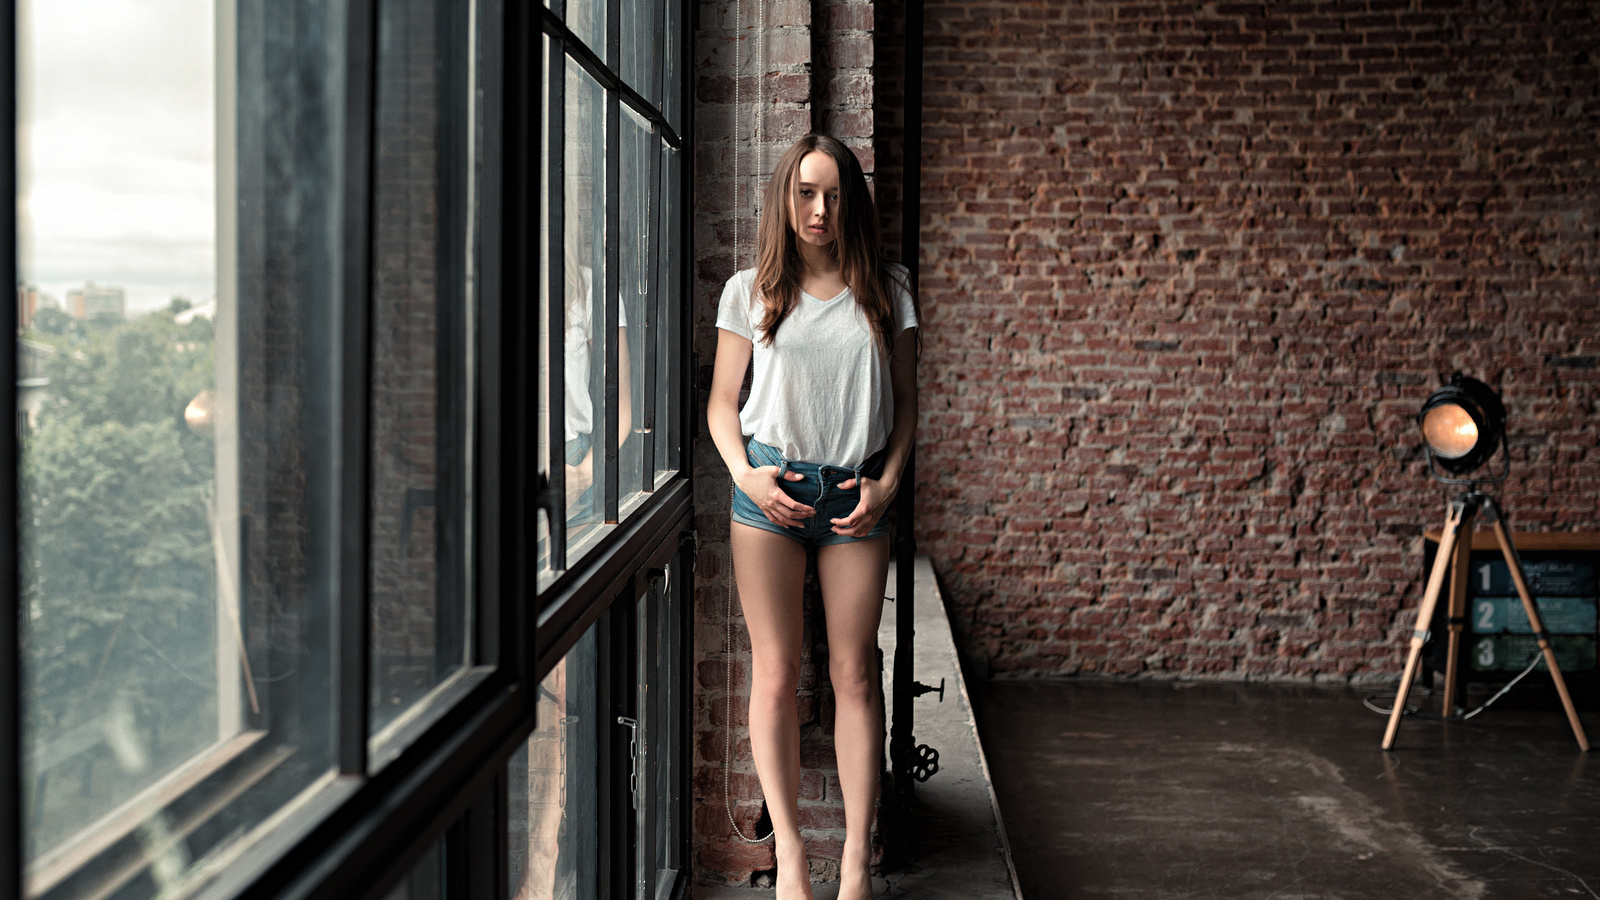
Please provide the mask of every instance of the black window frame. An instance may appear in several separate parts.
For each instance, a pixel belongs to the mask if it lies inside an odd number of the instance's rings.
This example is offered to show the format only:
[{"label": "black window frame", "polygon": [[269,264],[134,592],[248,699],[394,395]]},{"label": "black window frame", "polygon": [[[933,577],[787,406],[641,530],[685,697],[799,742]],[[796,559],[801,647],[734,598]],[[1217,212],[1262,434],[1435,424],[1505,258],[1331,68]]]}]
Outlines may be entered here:
[{"label": "black window frame", "polygon": [[[336,670],[339,707],[335,782],[288,825],[268,832],[240,855],[230,869],[195,892],[194,897],[383,897],[422,853],[442,844],[446,896],[498,899],[506,894],[506,763],[533,728],[537,685],[569,648],[618,600],[636,601],[669,565],[680,593],[680,697],[691,697],[693,523],[691,450],[696,431],[692,344],[692,81],[688,67],[697,8],[683,0],[655,0],[657,29],[665,25],[667,3],[678,3],[676,43],[678,130],[667,123],[662,85],[656,84],[657,109],[618,77],[620,0],[606,0],[606,61],[568,32],[557,9],[517,0],[486,0],[500,11],[498,57],[484,94],[500,101],[484,111],[484,140],[498,146],[502,167],[487,174],[477,194],[490,227],[483,230],[477,320],[473,471],[472,597],[477,669],[457,696],[387,766],[368,772],[370,657],[368,411],[371,370],[373,142],[375,114],[376,0],[341,0],[350,25],[346,53],[344,160],[343,287],[339,460],[346,477],[329,493],[339,521],[326,550],[337,560],[335,618],[344,640]],[[631,513],[541,594],[533,551],[538,514],[560,519],[562,485],[538,475],[536,417],[528,414],[538,403],[537,305],[516,299],[538,296],[540,101],[548,72],[540,38],[554,31],[562,48],[603,84],[610,121],[625,102],[683,153],[673,226],[682,237],[676,270],[679,470]],[[20,633],[18,443],[0,448],[0,468],[14,473],[0,490],[0,576],[10,585],[0,622],[0,895],[24,897]],[[4,198],[17,209],[17,73],[14,65],[1,67],[0,96],[10,131],[0,151]],[[605,518],[617,521],[616,382],[608,384]],[[602,781],[624,789],[608,799],[613,819],[627,806],[628,759],[618,759],[614,740]],[[689,860],[689,765],[678,766],[680,859]],[[630,676],[632,619],[613,636],[616,678]],[[0,40],[16,46],[17,0],[0,0]],[[616,272],[616,191],[608,191],[608,270]],[[693,711],[678,708],[677,753],[687,762]],[[617,860],[605,896],[632,896]],[[15,374],[19,361],[16,341],[6,341],[0,359]],[[615,175],[618,137],[608,128],[607,168]],[[607,275],[608,312],[616,314],[616,274]],[[12,389],[0,410],[17,422],[17,393]],[[8,215],[1,231],[15,248],[18,222]],[[9,303],[2,322],[17,333],[17,306]],[[14,252],[4,259],[12,285],[17,281],[18,261]],[[608,367],[615,372],[617,341],[607,340]],[[687,890],[686,870],[669,891],[676,898]],[[612,821],[605,833],[621,841],[623,828]],[[658,152],[650,184],[661,184]],[[648,359],[645,377],[655,378],[655,359]]]}]

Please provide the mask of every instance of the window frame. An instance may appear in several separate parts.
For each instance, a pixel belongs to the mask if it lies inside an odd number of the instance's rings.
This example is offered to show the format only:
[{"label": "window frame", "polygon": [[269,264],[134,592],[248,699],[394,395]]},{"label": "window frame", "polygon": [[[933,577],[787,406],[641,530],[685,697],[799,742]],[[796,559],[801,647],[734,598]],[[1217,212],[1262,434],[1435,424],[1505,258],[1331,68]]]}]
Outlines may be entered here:
[{"label": "window frame", "polygon": [[[375,107],[376,0],[341,0],[348,23],[342,103],[343,194],[340,209],[340,336],[337,458],[342,476],[326,503],[337,513],[327,550],[335,561],[333,618],[343,639],[333,669],[338,701],[335,772],[286,810],[193,897],[380,897],[405,876],[415,855],[442,841],[450,896],[503,897],[506,865],[505,763],[533,729],[538,684],[558,660],[619,599],[634,602],[650,590],[652,570],[675,565],[681,631],[679,697],[691,697],[693,522],[691,450],[696,431],[692,344],[692,72],[687,66],[696,10],[684,0],[653,0],[657,30],[666,27],[668,3],[679,3],[672,42],[678,83],[674,98],[665,97],[658,62],[653,106],[617,74],[621,0],[606,0],[606,62],[565,29],[561,0],[553,8],[507,0],[483,0],[481,7],[499,10],[499,32],[483,31],[499,62],[484,68],[483,142],[498,149],[500,165],[487,168],[476,193],[486,227],[480,230],[472,393],[470,587],[474,651],[458,680],[429,696],[437,702],[408,729],[412,741],[379,770],[371,773],[369,693],[371,674],[369,478]],[[552,44],[598,76],[607,97],[607,310],[616,315],[618,267],[617,112],[627,102],[681,150],[673,225],[681,236],[675,293],[660,283],[659,241],[652,241],[649,278],[655,310],[676,294],[677,396],[657,410],[654,392],[642,399],[650,426],[675,415],[680,468],[664,481],[656,478],[654,443],[662,428],[646,436],[645,496],[577,562],[540,593],[532,552],[538,514],[561,507],[560,480],[538,477],[536,426],[526,414],[538,395],[537,309],[504,298],[537,295],[539,118],[546,71],[542,37],[553,29],[565,33]],[[18,491],[15,476],[0,487],[0,575],[11,583],[0,619],[0,895],[24,896]],[[606,520],[618,520],[616,336],[607,339]],[[11,131],[0,152],[3,197],[17,209],[17,71],[0,66],[0,99]],[[693,713],[684,703],[677,726],[680,859],[689,860],[689,746]],[[659,229],[663,160],[653,153],[649,229]],[[612,753],[601,780],[626,796],[628,762]],[[0,41],[17,42],[17,0],[0,0]],[[0,469],[19,470],[18,442],[0,446]],[[16,374],[20,359],[13,339],[0,357]],[[645,379],[656,379],[655,343],[647,342]],[[17,422],[18,396],[14,388],[0,409]],[[246,750],[211,777],[220,778],[251,758]],[[13,214],[0,229],[15,247],[18,224]],[[3,321],[16,333],[18,308],[9,303]],[[3,262],[14,285],[19,263],[13,252]],[[611,884],[610,896],[631,896],[632,885]],[[666,122],[670,102],[678,104],[678,129]],[[688,882],[683,872],[670,893],[681,897]]]},{"label": "window frame", "polygon": [[[8,588],[0,594],[0,691],[0,895],[22,897],[22,760],[20,639],[19,502],[18,480],[19,442],[0,440],[0,470],[12,473],[10,478],[0,478],[0,577]],[[7,137],[0,141],[0,203],[8,210],[17,210],[17,75],[15,63],[0,66],[0,114],[7,124]],[[16,0],[0,0],[0,46],[17,47]],[[0,341],[0,367],[16,376],[20,374],[15,340]],[[15,213],[0,216],[0,245],[16,248],[18,233]],[[17,284],[18,260],[14,251],[0,256],[0,273],[8,286]],[[18,423],[18,402],[14,384],[0,401],[0,413],[8,422]],[[0,311],[0,326],[9,335],[17,334],[18,310],[14,301]]]}]

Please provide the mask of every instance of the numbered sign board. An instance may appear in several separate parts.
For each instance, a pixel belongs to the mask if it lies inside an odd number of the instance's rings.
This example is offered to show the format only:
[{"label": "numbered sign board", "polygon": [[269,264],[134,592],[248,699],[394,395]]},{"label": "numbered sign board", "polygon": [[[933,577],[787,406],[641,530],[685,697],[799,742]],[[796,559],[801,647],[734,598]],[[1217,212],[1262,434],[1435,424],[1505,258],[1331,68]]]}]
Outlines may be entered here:
[{"label": "numbered sign board", "polygon": [[[1476,637],[1471,644],[1470,665],[1475,672],[1519,672],[1537,656],[1543,656],[1533,635],[1501,635]],[[1564,673],[1592,670],[1596,668],[1596,638],[1588,635],[1552,635],[1550,641],[1558,663]],[[1547,666],[1541,658],[1536,669],[1547,672]]]},{"label": "numbered sign board", "polygon": [[[1558,559],[1524,560],[1524,568],[1530,591],[1543,602],[1544,597],[1563,596],[1586,596],[1592,598],[1596,593],[1596,571],[1593,565],[1585,561]],[[1503,559],[1473,561],[1471,568],[1472,579],[1469,586],[1474,594],[1485,596],[1517,596],[1517,590],[1508,566]]]},{"label": "numbered sign board", "polygon": [[[1536,596],[1538,611],[1547,632],[1559,634],[1595,634],[1597,625],[1596,601],[1594,597],[1545,596]],[[1532,634],[1532,628],[1520,597],[1491,597],[1479,596],[1471,600],[1471,630],[1478,634],[1495,634],[1499,633]]]}]

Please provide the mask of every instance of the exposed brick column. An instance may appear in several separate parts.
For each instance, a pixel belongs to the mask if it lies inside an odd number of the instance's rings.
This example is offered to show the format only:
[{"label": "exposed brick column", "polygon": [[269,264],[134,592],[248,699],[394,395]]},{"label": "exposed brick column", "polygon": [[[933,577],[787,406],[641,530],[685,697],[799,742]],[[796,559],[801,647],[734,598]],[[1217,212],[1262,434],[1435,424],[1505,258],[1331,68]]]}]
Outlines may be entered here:
[{"label": "exposed brick column", "polygon": [[1353,2],[1229,3],[928,0],[921,281],[926,322],[917,535],[945,583],[965,650],[1000,672],[1341,680],[1394,678],[1421,589],[1421,529],[1441,523],[1446,490],[1427,479],[1412,416],[1430,388],[1458,368],[1500,387],[1511,411],[1513,476],[1498,492],[1519,529],[1593,530],[1600,526],[1595,416],[1600,393],[1600,23],[1594,3]]},{"label": "exposed brick column", "polygon": [[819,19],[816,44],[819,52],[816,83],[821,93],[814,118],[819,121],[821,132],[837,138],[855,151],[870,181],[877,170],[874,144],[874,44],[875,4],[870,0],[817,0],[816,13]]},{"label": "exposed brick column", "polygon": [[[699,361],[697,399],[702,424],[716,347],[715,315],[722,286],[737,268],[752,266],[762,190],[784,147],[811,129],[811,3],[805,0],[766,3],[766,34],[757,31],[759,0],[747,0],[739,11],[731,0],[701,3],[699,29],[695,35],[696,167],[694,338]],[[730,477],[703,427],[694,454],[699,552],[696,569],[694,654],[696,678],[693,817],[697,878],[712,883],[750,883],[754,874],[774,868],[771,845],[745,845],[731,833],[723,798],[727,691],[732,689],[734,724],[731,787],[734,812],[746,834],[755,836],[762,796],[751,755],[747,731],[749,645],[736,595],[732,596],[734,655],[732,685],[727,684],[722,647],[732,584],[728,549]],[[808,665],[802,675],[802,690],[809,700],[801,718],[815,719],[816,669]],[[802,798],[817,802],[823,795],[822,775],[812,772],[802,786]],[[734,260],[735,224],[739,226],[740,260]],[[756,143],[756,117],[761,116],[763,141]],[[763,43],[767,62],[765,72],[759,66]],[[736,158],[740,179],[733,179]]]}]

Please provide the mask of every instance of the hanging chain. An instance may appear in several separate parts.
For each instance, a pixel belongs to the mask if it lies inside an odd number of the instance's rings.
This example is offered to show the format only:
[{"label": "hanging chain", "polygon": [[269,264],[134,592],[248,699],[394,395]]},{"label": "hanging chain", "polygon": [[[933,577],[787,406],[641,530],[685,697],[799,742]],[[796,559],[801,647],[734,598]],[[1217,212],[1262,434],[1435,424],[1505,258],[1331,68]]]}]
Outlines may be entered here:
[{"label": "hanging chain", "polygon": [[[733,815],[731,797],[731,773],[733,738],[733,587],[731,535],[723,573],[725,592],[725,639],[724,646],[725,672],[724,804],[730,826],[738,839],[747,844],[760,844],[773,841],[774,832],[758,839],[746,836]],[[741,264],[740,239],[741,210],[740,189],[742,185],[736,129],[742,107],[741,74],[739,41],[743,31],[742,0],[735,0],[735,25],[733,47],[735,94],[734,110],[730,122],[730,133],[735,151],[733,187],[734,197],[734,267],[737,274]],[[761,44],[761,70],[758,74],[757,107],[755,143],[759,168],[764,159],[762,139],[762,102],[765,61],[765,0],[758,0],[759,13],[757,37]],[[730,501],[735,486],[730,476]]]}]

